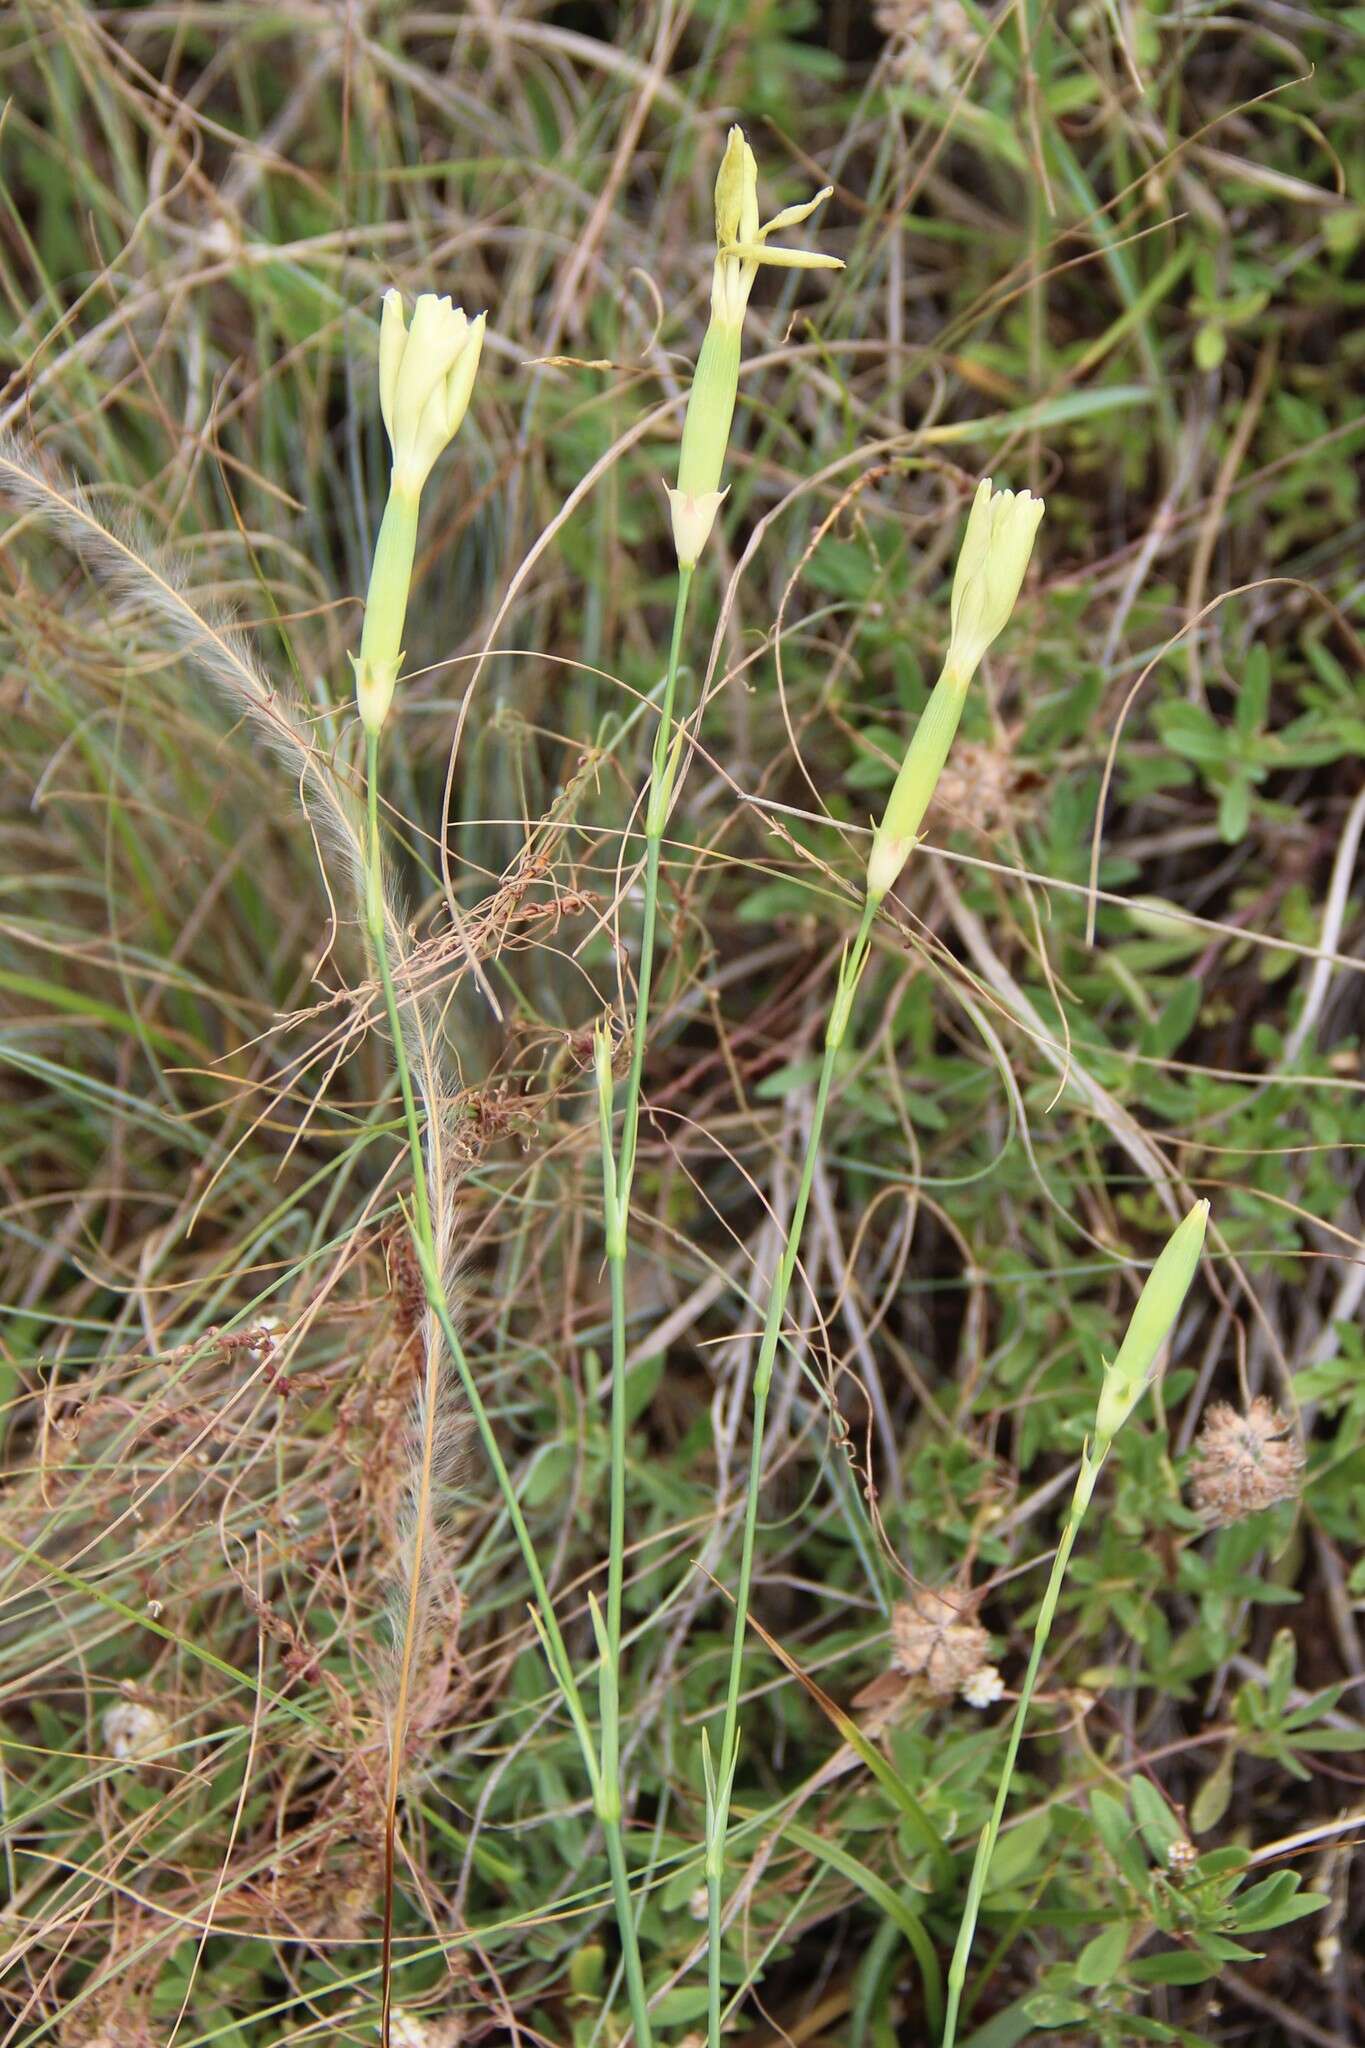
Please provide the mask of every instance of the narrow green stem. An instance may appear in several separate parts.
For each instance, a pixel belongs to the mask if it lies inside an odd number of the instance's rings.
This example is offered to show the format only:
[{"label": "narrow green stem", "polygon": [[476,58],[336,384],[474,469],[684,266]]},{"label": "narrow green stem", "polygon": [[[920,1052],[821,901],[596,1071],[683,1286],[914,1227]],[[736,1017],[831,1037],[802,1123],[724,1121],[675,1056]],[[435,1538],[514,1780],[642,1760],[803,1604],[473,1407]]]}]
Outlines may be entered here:
[{"label": "narrow green stem", "polygon": [[875,902],[866,900],[855,942],[844,957],[826,1032],[825,1047],[798,1190],[779,1263],[773,1279],[753,1383],[752,1438],[724,1722],[706,1859],[708,1904],[708,2048],[719,2048],[721,2020],[721,1960],[725,1841],[738,1748],[738,1710],[764,1454],[764,1429],[768,1394],[821,1144],[824,1118],[852,1004],[868,957]]},{"label": "narrow green stem", "polygon": [[651,2032],[622,1835],[620,1771],[620,1678],[625,1548],[626,1442],[626,1266],[628,1222],[638,1129],[640,1095],[655,945],[661,840],[676,763],[671,730],[681,647],[692,571],[680,570],[666,676],[646,801],[646,853],[643,924],[629,1075],[626,1086],[620,1153],[612,1155],[612,1111],[609,1099],[601,1103],[601,1130],[606,1199],[606,1247],[610,1276],[612,1341],[608,1585],[600,1692],[601,1732],[597,1809],[604,1829],[623,1950],[628,1995],[638,2048],[650,2048]]},{"label": "narrow green stem", "polygon": [[673,730],[673,714],[682,641],[693,570],[685,567],[679,572],[665,684],[653,749],[650,782],[646,802],[646,854],[641,949],[633,1027],[631,1061],[624,1099],[622,1135],[616,1175],[618,1208],[622,1233],[626,1230],[635,1163],[641,1088],[654,958],[661,843],[676,770]]},{"label": "narrow green stem", "polygon": [[383,886],[378,817],[378,732],[372,729],[366,731],[368,844],[366,900],[367,923],[377,961],[398,1076],[413,1171],[413,1192],[416,1226],[424,1244],[435,1253],[422,1136],[390,962]]},{"label": "narrow green stem", "polygon": [[615,1671],[619,1675],[625,1548],[626,1378],[626,1301],[625,1278],[629,1214],[638,1135],[639,1109],[656,936],[661,840],[673,778],[672,721],[680,656],[692,571],[684,568],[679,574],[665,685],[653,750],[650,782],[646,800],[646,850],[642,933],[629,1072],[625,1091],[620,1150],[614,1162],[610,1154],[610,1126],[603,1124],[604,1173],[612,1179],[607,1209],[607,1243],[612,1305],[612,1379],[610,1505],[607,1630]]},{"label": "narrow green stem", "polygon": [[1065,1528],[1059,1544],[1035,1627],[1031,1654],[1017,1702],[993,1810],[979,1841],[948,1978],[948,1997],[942,2048],[953,2048],[968,1962],[989,1870],[1002,1822],[1028,1711],[1071,1553],[1108,1447],[1106,1441],[1084,1454]]}]

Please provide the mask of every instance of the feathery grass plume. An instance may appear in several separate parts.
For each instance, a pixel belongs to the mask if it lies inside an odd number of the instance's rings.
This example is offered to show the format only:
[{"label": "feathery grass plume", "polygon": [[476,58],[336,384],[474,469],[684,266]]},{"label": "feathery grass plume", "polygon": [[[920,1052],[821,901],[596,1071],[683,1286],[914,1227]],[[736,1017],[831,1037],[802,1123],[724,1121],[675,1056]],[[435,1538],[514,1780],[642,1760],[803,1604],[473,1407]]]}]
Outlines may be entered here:
[{"label": "feathery grass plume", "polygon": [[957,731],[968,688],[986,651],[1008,622],[1020,590],[1045,504],[1029,492],[994,491],[989,477],[977,487],[958,560],[950,603],[950,640],[942,671],[913,735],[873,841],[867,872],[868,897],[879,903],[896,881],[913,847]]},{"label": "feathery grass plume", "polygon": [[[37,452],[11,435],[0,441],[0,493],[47,523],[112,589],[130,624],[157,628],[183,654],[289,772],[323,855],[335,853],[344,871],[344,891],[361,913],[382,982],[406,1101],[420,1097],[428,1135],[420,1167],[430,1252],[447,1294],[454,1267],[455,1184],[448,1118],[455,1090],[444,1068],[439,1031],[431,1011],[414,995],[399,1009],[394,974],[412,980],[406,924],[365,811],[312,740],[302,709],[273,685],[245,635],[228,614],[195,601],[185,563],[153,542],[139,524],[106,519],[85,490],[44,461]],[[427,1371],[416,1428],[418,1476],[400,1542],[407,1561],[407,1620],[419,1634],[426,1596],[422,1566],[431,1493],[461,1449],[465,1419],[434,1373]],[[439,1357],[440,1331],[434,1310],[426,1317],[423,1338],[427,1360]]]},{"label": "feathery grass plume", "polygon": [[[27,441],[9,433],[0,437],[0,495],[52,528],[112,592],[129,627],[153,628],[191,663],[235,717],[240,716],[271,757],[287,771],[324,860],[324,880],[333,899],[350,900],[368,923],[371,870],[364,808],[310,735],[305,709],[271,680],[247,635],[230,613],[195,596],[188,562],[156,541],[140,519],[110,519],[81,484],[57,468]],[[433,1134],[433,1187],[437,1198],[443,1261],[451,1255],[454,1200],[440,1167],[452,1088],[433,1014],[414,996],[404,1016],[405,1049]],[[386,869],[380,869],[378,910],[386,952],[407,982],[413,976],[405,918]],[[337,873],[325,859],[335,855]]]},{"label": "feathery grass plume", "polygon": [[1085,1445],[1066,1523],[1036,1622],[1029,1661],[1017,1701],[993,1810],[979,1841],[949,1973],[943,2048],[953,2048],[966,1971],[984,1890],[1006,1806],[1028,1710],[1074,1544],[1100,1472],[1118,1429],[1130,1416],[1150,1380],[1162,1348],[1181,1309],[1198,1266],[1207,1227],[1209,1202],[1197,1202],[1173,1233],[1146,1279],[1115,1362],[1107,1367],[1098,1403],[1093,1441]]},{"label": "feathery grass plume", "polygon": [[823,188],[812,200],[784,209],[764,225],[759,222],[756,160],[741,128],[731,128],[715,187],[716,254],[711,295],[711,315],[697,363],[684,423],[676,488],[667,487],[679,567],[694,567],[703,549],[726,491],[720,487],[737,394],[743,320],[759,266],[814,269],[842,269],[842,261],[829,255],[770,244],[770,235],[805,221],[831,194],[833,187]]},{"label": "feathery grass plume", "polygon": [[358,709],[367,732],[378,732],[388,714],[403,656],[402,642],[414,560],[421,491],[437,458],[456,434],[468,409],[483,342],[486,315],[471,320],[447,298],[425,293],[417,298],[410,330],[405,323],[401,293],[392,289],[384,294],[379,341],[380,403],[393,458],[389,492],[377,541],[366,602],[359,655],[353,658]]},{"label": "feathery grass plume", "polygon": [[187,563],[155,541],[141,519],[110,518],[78,482],[61,471],[31,444],[12,434],[0,438],[0,493],[50,526],[114,593],[131,625],[140,620],[158,627],[169,643],[187,656],[235,714],[241,716],[295,780],[305,810],[327,844],[342,857],[347,870],[348,893],[363,904],[366,866],[363,813],[325,756],[314,746],[302,710],[271,683],[244,633],[223,609],[203,604],[193,594]]}]

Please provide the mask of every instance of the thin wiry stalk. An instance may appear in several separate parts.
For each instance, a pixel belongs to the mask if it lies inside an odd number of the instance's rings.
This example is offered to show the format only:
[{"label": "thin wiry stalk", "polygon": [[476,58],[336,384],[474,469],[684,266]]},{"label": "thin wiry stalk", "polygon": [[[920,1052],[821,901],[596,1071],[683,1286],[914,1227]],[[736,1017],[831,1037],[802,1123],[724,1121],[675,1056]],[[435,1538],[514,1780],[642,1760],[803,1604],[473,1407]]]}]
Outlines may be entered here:
[{"label": "thin wiry stalk", "polygon": [[656,938],[658,890],[662,837],[677,759],[673,752],[673,713],[683,634],[693,571],[683,568],[679,573],[665,684],[652,754],[650,782],[646,798],[646,847],[641,945],[628,1077],[624,1094],[620,1146],[615,1162],[604,1154],[604,1170],[614,1175],[614,1198],[611,1204],[606,1250],[611,1271],[612,1344],[611,1476],[607,1632],[615,1670],[619,1673],[625,1538],[626,1304],[625,1279],[630,1207],[636,1158],[641,1091]]},{"label": "thin wiry stalk", "polygon": [[713,1773],[707,1752],[708,1797],[706,1871],[708,1906],[708,2048],[719,2048],[721,2029],[721,1961],[725,1842],[739,1743],[738,1708],[755,1545],[758,1499],[762,1481],[766,1407],[782,1324],[799,1253],[802,1233],[821,1144],[825,1113],[854,998],[868,959],[875,904],[867,900],[853,945],[843,958],[825,1036],[825,1047],[797,1194],[771,1290],[753,1383],[752,1439],[724,1721],[718,1767]]},{"label": "thin wiry stalk", "polygon": [[[425,1336],[422,1418],[413,1506],[413,1530],[407,1563],[408,1587],[401,1635],[385,1797],[381,1977],[381,2042],[389,2048],[391,2031],[393,1935],[397,1809],[413,1666],[419,1645],[424,1562],[432,1503],[432,1486],[439,1407],[440,1331],[427,1330]],[[387,952],[382,861],[377,808],[378,735],[372,728],[366,735],[367,835],[366,919],[379,973],[395,1055],[413,1171],[414,1226],[434,1271],[438,1267],[427,1184],[427,1166],[411,1078],[403,1046],[403,1028]]]},{"label": "thin wiry stalk", "polygon": [[1064,1531],[1057,1550],[1035,1627],[1029,1662],[1013,1716],[1006,1753],[991,1815],[978,1843],[966,1899],[948,1975],[948,1992],[942,2048],[953,2048],[966,1972],[984,1890],[1004,1814],[1027,1715],[1071,1553],[1107,1449],[1107,1443],[1094,1455],[1084,1455]]},{"label": "thin wiry stalk", "polygon": [[665,683],[653,748],[646,801],[644,894],[641,945],[628,1077],[625,1090],[619,1152],[611,1156],[611,1108],[604,1108],[602,1136],[604,1174],[608,1180],[606,1249],[610,1273],[612,1348],[612,1394],[610,1428],[610,1488],[607,1610],[602,1655],[600,1780],[607,1811],[599,1810],[605,1831],[624,1952],[628,1993],[638,2048],[650,2048],[651,2030],[621,1834],[621,1790],[619,1782],[620,1679],[625,1543],[626,1387],[626,1269],[629,1214],[637,1149],[641,1091],[656,940],[659,873],[662,839],[677,763],[673,730],[673,715],[683,636],[693,571],[683,567],[679,572]]}]

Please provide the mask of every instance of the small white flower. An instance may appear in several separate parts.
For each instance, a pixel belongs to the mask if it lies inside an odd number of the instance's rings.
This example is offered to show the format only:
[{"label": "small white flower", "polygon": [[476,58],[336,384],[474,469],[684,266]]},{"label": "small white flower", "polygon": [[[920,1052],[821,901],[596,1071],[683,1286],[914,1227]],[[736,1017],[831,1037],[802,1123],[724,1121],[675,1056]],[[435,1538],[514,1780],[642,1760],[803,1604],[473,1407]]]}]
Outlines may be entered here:
[{"label": "small white flower", "polygon": [[431,2040],[431,2029],[419,2015],[398,2008],[391,2013],[390,2034],[392,2048],[428,2048]]},{"label": "small white flower", "polygon": [[395,476],[410,493],[419,492],[438,456],[456,433],[467,412],[484,337],[485,315],[471,319],[448,298],[425,293],[417,298],[410,329],[405,322],[401,293],[392,289],[384,294],[379,347],[380,404],[393,452]]},{"label": "small white flower", "polygon": [[964,1682],[961,1688],[961,1696],[966,1703],[977,1709],[986,1709],[1003,1698],[1005,1688],[1003,1679],[997,1667],[988,1664],[981,1667]]},{"label": "small white flower", "polygon": [[120,1701],[110,1706],[103,1715],[102,1726],[104,1739],[112,1756],[122,1762],[142,1762],[165,1751],[171,1744],[171,1731],[166,1719],[153,1709],[132,1701]]},{"label": "small white flower", "polygon": [[989,477],[978,486],[959,558],[951,598],[951,635],[948,663],[963,680],[973,675],[983,656],[1006,625],[1016,604],[1045,504],[1029,492],[993,491]]},{"label": "small white flower", "polygon": [[458,2016],[450,2019],[431,2019],[408,2009],[395,2007],[391,2015],[390,2034],[392,2048],[457,2048],[464,2029]]}]

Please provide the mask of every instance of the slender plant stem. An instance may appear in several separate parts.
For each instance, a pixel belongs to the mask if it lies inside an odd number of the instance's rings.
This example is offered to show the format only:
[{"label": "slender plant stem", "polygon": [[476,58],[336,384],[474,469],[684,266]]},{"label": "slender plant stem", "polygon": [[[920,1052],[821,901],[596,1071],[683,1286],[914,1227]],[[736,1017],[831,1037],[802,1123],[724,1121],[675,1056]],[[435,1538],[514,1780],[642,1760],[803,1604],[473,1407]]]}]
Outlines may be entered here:
[{"label": "slender plant stem", "polygon": [[616,1172],[618,1211],[623,1232],[627,1227],[629,1197],[634,1175],[642,1078],[654,958],[661,843],[676,770],[673,730],[673,713],[683,634],[693,574],[691,567],[679,570],[665,685],[653,747],[650,782],[646,800],[646,852],[642,930],[630,1067],[623,1103],[622,1137]]},{"label": "slender plant stem", "polygon": [[[596,1806],[603,1825],[637,2043],[648,2048],[651,2040],[620,1820],[618,1792],[613,1817],[610,1793],[605,1795],[592,1734],[535,1547],[490,1418],[453,1321],[432,1222],[424,1146],[390,960],[383,895],[378,818],[378,735],[367,733],[367,848],[366,919],[378,967],[403,1106],[413,1177],[412,1229],[426,1297],[444,1338],[509,1517],[538,1605],[532,1611],[554,1678],[564,1698],[583,1753]],[[381,2038],[387,2042],[391,2012],[393,1884],[393,1842],[386,1842],[385,1918],[383,1936]],[[389,1812],[396,1801],[410,1672],[404,1660],[388,1772]],[[425,1517],[419,1517],[409,1586],[407,1628],[411,1641],[419,1598]],[[425,1396],[431,1418],[438,1389],[440,1356],[434,1343],[428,1355]],[[429,1479],[433,1431],[423,1432],[423,1479]]]},{"label": "slender plant stem", "polygon": [[693,571],[680,569],[664,690],[653,748],[650,783],[646,799],[646,849],[642,932],[629,1073],[625,1089],[620,1150],[614,1162],[604,1150],[604,1173],[613,1176],[613,1198],[608,1206],[607,1253],[611,1276],[612,1357],[611,1458],[607,1636],[619,1674],[625,1542],[626,1358],[626,1301],[625,1278],[629,1214],[637,1144],[641,1088],[656,938],[658,887],[662,835],[673,778],[672,721],[682,640]]},{"label": "slender plant stem", "polygon": [[1017,1702],[993,1810],[979,1840],[948,1978],[948,1995],[942,2048],[953,2048],[966,1973],[982,1898],[1005,1810],[1028,1710],[1072,1550],[1109,1444],[1103,1443],[1083,1457],[1067,1521],[1054,1560],[1035,1626],[1031,1654]]},{"label": "slender plant stem", "polygon": [[844,957],[826,1032],[825,1048],[796,1199],[771,1290],[753,1383],[752,1442],[722,1739],[708,1828],[706,1867],[708,1899],[708,2048],[719,2048],[721,2020],[721,1948],[725,1841],[738,1747],[738,1710],[764,1453],[764,1431],[768,1394],[820,1148],[825,1114],[853,1000],[868,957],[875,902],[867,900],[855,941]]},{"label": "slender plant stem", "polygon": [[607,1255],[610,1273],[612,1344],[608,1590],[601,1681],[601,1744],[596,1808],[603,1824],[625,1962],[628,1995],[638,2048],[650,2048],[651,2034],[622,1833],[620,1773],[620,1675],[625,1546],[626,1388],[626,1266],[629,1212],[637,1144],[641,1085],[656,937],[661,842],[677,759],[673,744],[673,712],[692,570],[679,572],[665,684],[654,743],[646,809],[646,844],[643,921],[631,1054],[619,1154],[612,1156],[610,1107],[603,1112],[603,1169],[607,1180]]},{"label": "slender plant stem", "polygon": [[[378,732],[371,727],[366,734],[368,838],[366,876],[366,919],[378,966],[393,1045],[413,1163],[415,1229],[425,1247],[432,1249],[432,1230],[426,1172],[411,1076],[405,1053],[387,945],[377,805]],[[411,1680],[412,1658],[421,1593],[426,1514],[419,1513],[414,1531],[403,1638],[405,1651],[400,1660],[386,1783],[384,1861],[384,1899],[381,1970],[381,2043],[388,2048],[391,2027],[393,1926],[395,1893],[395,1821]],[[433,1421],[438,1390],[439,1361],[434,1343],[426,1355],[424,1394],[427,1421],[422,1433],[419,1493],[424,1503],[428,1497],[434,1445]]]}]

